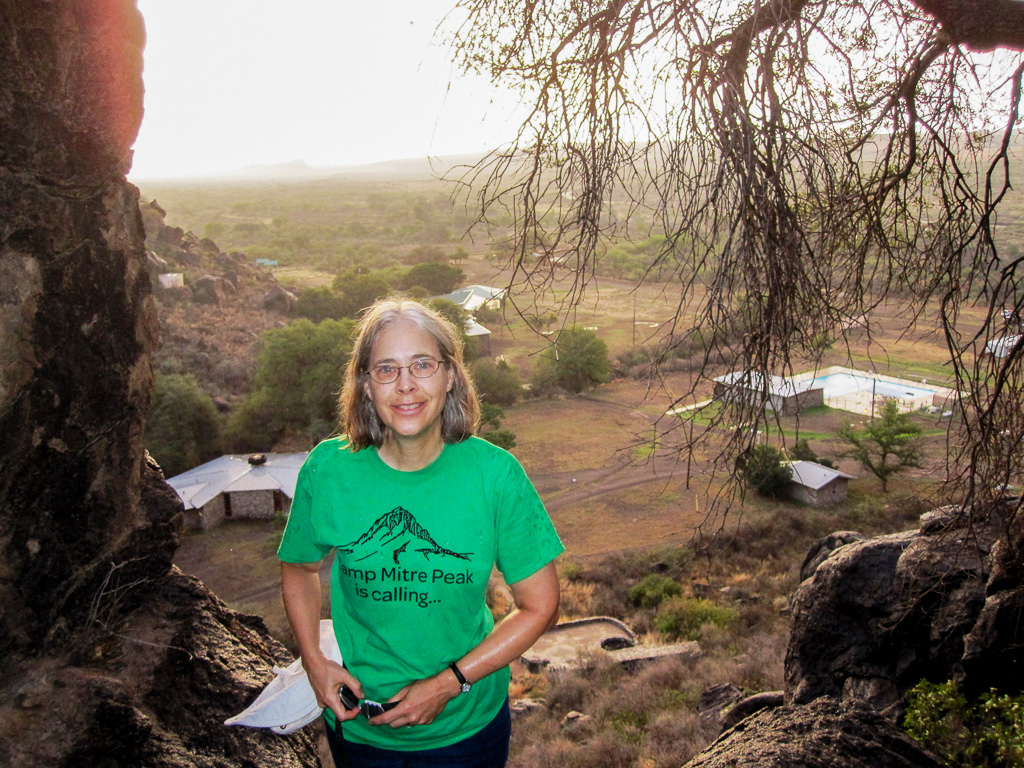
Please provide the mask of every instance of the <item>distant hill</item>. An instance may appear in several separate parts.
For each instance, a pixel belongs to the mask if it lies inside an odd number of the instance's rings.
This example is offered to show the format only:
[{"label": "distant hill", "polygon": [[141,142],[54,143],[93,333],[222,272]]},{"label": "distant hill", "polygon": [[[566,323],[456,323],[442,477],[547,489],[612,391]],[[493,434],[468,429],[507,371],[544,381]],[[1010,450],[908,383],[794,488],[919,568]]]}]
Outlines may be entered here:
[{"label": "distant hill", "polygon": [[209,174],[188,178],[174,178],[174,182],[201,182],[306,181],[322,179],[364,179],[397,178],[410,179],[439,177],[458,165],[472,165],[482,158],[483,154],[466,154],[435,157],[423,157],[391,160],[362,165],[330,166],[312,166],[300,159],[274,164],[256,164],[232,171]]}]

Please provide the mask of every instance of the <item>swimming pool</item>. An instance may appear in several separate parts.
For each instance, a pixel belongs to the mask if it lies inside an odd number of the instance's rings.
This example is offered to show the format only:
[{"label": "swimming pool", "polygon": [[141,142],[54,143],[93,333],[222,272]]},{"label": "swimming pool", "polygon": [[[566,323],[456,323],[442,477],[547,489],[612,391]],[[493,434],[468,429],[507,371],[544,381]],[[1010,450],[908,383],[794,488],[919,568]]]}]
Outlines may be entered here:
[{"label": "swimming pool", "polygon": [[834,397],[840,397],[860,392],[872,392],[876,397],[891,398],[902,400],[914,400],[925,398],[931,399],[937,390],[923,387],[917,387],[901,383],[891,382],[876,378],[846,373],[835,373],[813,378],[813,386],[822,388],[826,399]]}]

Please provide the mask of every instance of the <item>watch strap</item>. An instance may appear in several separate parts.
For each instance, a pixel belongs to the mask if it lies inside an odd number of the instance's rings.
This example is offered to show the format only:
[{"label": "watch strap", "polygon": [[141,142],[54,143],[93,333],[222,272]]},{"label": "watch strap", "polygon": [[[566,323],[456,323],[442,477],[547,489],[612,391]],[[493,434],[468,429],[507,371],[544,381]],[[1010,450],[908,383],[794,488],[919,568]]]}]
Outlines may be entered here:
[{"label": "watch strap", "polygon": [[471,688],[471,685],[462,673],[454,661],[449,664],[449,667],[455,675],[460,687],[460,692],[465,693],[469,692]]}]

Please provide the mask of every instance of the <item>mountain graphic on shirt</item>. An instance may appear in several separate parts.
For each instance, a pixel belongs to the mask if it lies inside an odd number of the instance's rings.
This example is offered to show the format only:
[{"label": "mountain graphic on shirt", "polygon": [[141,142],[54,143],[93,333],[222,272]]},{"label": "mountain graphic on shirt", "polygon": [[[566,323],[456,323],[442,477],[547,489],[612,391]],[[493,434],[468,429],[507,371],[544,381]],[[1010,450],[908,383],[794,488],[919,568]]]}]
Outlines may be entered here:
[{"label": "mountain graphic on shirt", "polygon": [[354,560],[359,561],[383,552],[390,554],[395,564],[401,564],[401,559],[417,552],[425,559],[436,557],[452,557],[466,561],[472,553],[458,553],[441,547],[432,537],[427,530],[418,523],[412,513],[399,506],[377,519],[370,528],[355,541],[336,547],[340,553],[355,555]]}]

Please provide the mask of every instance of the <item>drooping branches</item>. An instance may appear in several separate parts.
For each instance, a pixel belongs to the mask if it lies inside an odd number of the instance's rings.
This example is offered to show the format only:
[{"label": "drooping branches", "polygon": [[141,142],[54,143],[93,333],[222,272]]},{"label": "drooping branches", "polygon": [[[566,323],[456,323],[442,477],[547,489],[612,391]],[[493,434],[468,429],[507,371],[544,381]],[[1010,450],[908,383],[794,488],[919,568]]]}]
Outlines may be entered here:
[{"label": "drooping branches", "polygon": [[[463,66],[487,72],[497,81],[518,86],[533,108],[513,144],[492,154],[465,177],[482,222],[509,215],[515,228],[509,246],[517,284],[534,304],[549,298],[556,263],[571,270],[570,307],[583,294],[610,240],[631,236],[664,235],[664,247],[653,269],[671,274],[679,296],[669,347],[700,336],[708,372],[713,361],[761,374],[763,392],[741,404],[751,431],[734,431],[726,455],[748,450],[765,415],[768,379],[820,358],[824,339],[842,342],[850,324],[893,296],[901,297],[909,323],[927,315],[945,329],[959,385],[966,392],[957,455],[976,470],[993,436],[988,421],[1005,422],[1007,409],[1024,410],[1020,354],[999,358],[978,356],[980,344],[1007,330],[997,316],[1008,304],[1024,310],[1019,264],[997,235],[997,213],[1010,185],[1021,88],[1024,4],[1014,0],[547,0],[462,0],[464,19],[451,42]],[[963,325],[964,309],[982,302],[989,316],[980,329]],[[1022,458],[1011,450],[1004,461],[1010,473],[1021,471]]]}]

